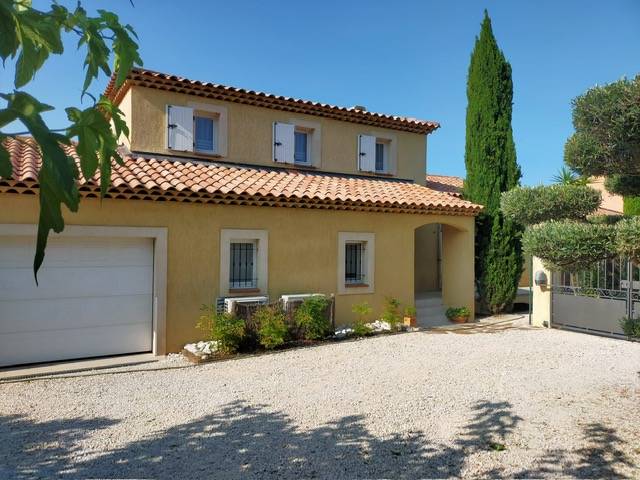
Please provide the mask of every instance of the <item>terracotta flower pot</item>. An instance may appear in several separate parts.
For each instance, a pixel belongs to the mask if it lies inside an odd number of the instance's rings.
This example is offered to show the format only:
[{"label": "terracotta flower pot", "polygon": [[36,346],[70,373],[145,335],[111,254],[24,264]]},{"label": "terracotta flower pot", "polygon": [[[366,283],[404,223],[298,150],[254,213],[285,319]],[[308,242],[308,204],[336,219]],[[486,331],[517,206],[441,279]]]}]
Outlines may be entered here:
[{"label": "terracotta flower pot", "polygon": [[417,321],[415,316],[404,316],[403,321],[404,325],[408,327],[416,327],[417,325]]},{"label": "terracotta flower pot", "polygon": [[455,316],[457,317],[453,317],[449,318],[450,321],[454,323],[465,323],[468,321],[469,317],[470,316]]}]

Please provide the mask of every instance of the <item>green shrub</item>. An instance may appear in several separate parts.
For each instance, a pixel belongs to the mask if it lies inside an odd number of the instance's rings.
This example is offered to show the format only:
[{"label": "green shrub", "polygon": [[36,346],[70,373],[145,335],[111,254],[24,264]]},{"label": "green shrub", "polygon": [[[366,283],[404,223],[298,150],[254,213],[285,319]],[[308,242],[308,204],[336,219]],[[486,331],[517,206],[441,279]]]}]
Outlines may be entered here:
[{"label": "green shrub", "polygon": [[304,338],[308,340],[317,340],[322,339],[331,333],[331,324],[327,314],[327,309],[329,305],[329,301],[323,296],[313,296],[305,299],[300,306],[296,309],[294,317],[297,326],[303,330]]},{"label": "green shrub", "polygon": [[598,208],[602,200],[601,193],[590,187],[582,185],[549,185],[551,186],[519,187],[503,193],[501,200],[501,210],[505,216],[522,225],[531,225],[551,220],[572,219],[583,219]]},{"label": "green shrub", "polygon": [[640,339],[640,318],[635,318],[623,317],[620,321],[620,325],[625,335],[630,338],[635,338]]},{"label": "green shrub", "polygon": [[613,225],[617,223],[625,217],[623,215],[613,214],[595,214],[587,216],[587,221],[592,224],[605,225]]},{"label": "green shrub", "polygon": [[470,315],[470,310],[466,307],[462,306],[464,307],[452,307],[448,308],[445,312],[445,316],[449,319],[451,319],[461,317],[469,317]]},{"label": "green shrub", "polygon": [[360,337],[365,336],[371,333],[371,329],[366,326],[367,319],[371,314],[373,310],[371,306],[367,302],[363,302],[358,304],[354,304],[352,307],[352,312],[356,314],[356,321],[353,323],[352,328],[355,335]]},{"label": "green shrub", "polygon": [[640,216],[640,196],[627,196],[623,198],[623,211],[625,215],[634,216]]},{"label": "green shrub", "polygon": [[285,343],[288,333],[288,329],[285,320],[285,315],[281,308],[274,306],[264,306],[257,309],[253,315],[253,321],[256,323],[259,343],[267,349],[273,349]]},{"label": "green shrub", "polygon": [[637,263],[640,263],[640,217],[631,217],[623,220],[616,224],[615,228],[616,234],[615,240],[617,253],[621,256],[630,258]]},{"label": "green shrub", "polygon": [[402,318],[400,312],[400,302],[398,299],[391,297],[387,297],[385,301],[385,306],[382,315],[381,319],[389,324],[393,330],[402,322]]},{"label": "green shrub", "polygon": [[640,195],[640,176],[622,175],[616,174],[618,175],[612,175],[605,178],[604,186],[608,192],[626,197],[631,197]]},{"label": "green shrub", "polygon": [[404,315],[407,317],[414,317],[417,315],[417,311],[416,307],[412,306],[406,306],[404,310]]},{"label": "green shrub", "polygon": [[541,258],[545,266],[551,270],[578,271],[588,269],[596,262],[616,255],[615,247],[616,227],[609,225],[600,225],[571,221],[551,221],[529,227],[523,235],[522,242],[525,253]]},{"label": "green shrub", "polygon": [[367,326],[365,322],[361,320],[356,320],[351,327],[353,331],[353,335],[359,337],[363,337],[372,334],[372,332],[371,328]]},{"label": "green shrub", "polygon": [[217,312],[216,305],[204,305],[201,309],[202,313],[196,327],[208,333],[210,340],[218,341],[218,349],[220,353],[227,354],[234,353],[237,349],[245,334],[245,321],[227,312]]}]

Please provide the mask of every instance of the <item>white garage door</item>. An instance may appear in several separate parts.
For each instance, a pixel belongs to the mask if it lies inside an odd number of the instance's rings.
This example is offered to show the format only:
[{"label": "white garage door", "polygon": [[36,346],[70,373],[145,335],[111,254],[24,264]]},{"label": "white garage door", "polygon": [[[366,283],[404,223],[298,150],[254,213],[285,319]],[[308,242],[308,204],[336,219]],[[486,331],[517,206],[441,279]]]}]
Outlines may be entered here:
[{"label": "white garage door", "polygon": [[0,366],[147,351],[152,349],[153,259],[153,240],[136,238],[72,237],[63,236],[50,238],[44,263],[38,275],[39,287],[35,283],[32,268],[35,238],[30,236],[0,236]]}]

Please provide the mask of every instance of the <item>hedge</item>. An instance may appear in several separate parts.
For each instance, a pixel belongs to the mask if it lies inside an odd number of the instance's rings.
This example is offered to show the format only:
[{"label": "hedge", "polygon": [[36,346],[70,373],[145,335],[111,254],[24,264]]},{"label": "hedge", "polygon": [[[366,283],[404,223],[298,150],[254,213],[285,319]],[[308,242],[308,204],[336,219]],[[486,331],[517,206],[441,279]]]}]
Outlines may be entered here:
[{"label": "hedge", "polygon": [[531,225],[551,220],[569,219],[582,220],[598,208],[602,200],[600,192],[588,186],[574,185],[550,185],[552,186],[518,187],[502,194],[501,203],[502,212],[506,217],[524,225]]}]

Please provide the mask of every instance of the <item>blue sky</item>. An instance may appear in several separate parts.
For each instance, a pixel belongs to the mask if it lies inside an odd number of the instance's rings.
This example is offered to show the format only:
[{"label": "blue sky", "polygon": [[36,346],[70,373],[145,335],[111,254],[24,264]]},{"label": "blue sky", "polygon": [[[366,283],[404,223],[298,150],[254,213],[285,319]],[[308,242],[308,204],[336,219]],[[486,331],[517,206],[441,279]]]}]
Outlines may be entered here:
[{"label": "blue sky", "polygon": [[[192,78],[346,106],[365,105],[369,110],[440,121],[442,127],[428,138],[428,170],[432,173],[464,175],[466,80],[469,59],[485,8],[489,11],[497,40],[513,68],[514,92],[513,127],[519,163],[523,171],[523,184],[547,183],[562,164],[563,144],[572,131],[570,100],[589,87],[640,73],[640,0],[556,0],[516,1],[512,0],[406,1],[326,1],[321,2],[237,0],[233,1],[161,0],[110,1],[85,1],[88,7],[112,9],[137,30],[145,67]],[[27,91],[60,109],[46,116],[52,127],[66,126],[63,106],[80,104],[82,61],[69,40],[65,56],[51,60]],[[0,78],[3,90],[11,86],[9,68]],[[107,80],[98,83],[91,91],[99,94]],[[47,2],[34,2],[41,9]]]}]

